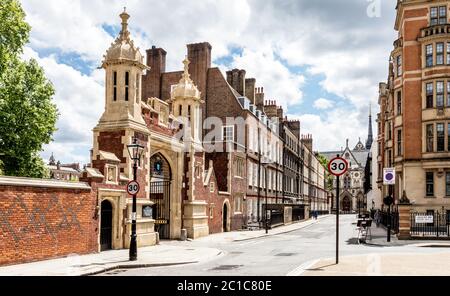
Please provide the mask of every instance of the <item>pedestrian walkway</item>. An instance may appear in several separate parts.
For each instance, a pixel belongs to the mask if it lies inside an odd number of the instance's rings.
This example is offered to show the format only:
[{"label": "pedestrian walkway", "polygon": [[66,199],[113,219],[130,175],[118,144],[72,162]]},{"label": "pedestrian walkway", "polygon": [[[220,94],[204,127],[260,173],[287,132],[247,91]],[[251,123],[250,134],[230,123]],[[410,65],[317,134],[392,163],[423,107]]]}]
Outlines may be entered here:
[{"label": "pedestrian walkway", "polygon": [[339,264],[336,266],[334,258],[330,259],[320,260],[304,271],[301,275],[306,276],[450,276],[450,270],[448,267],[450,260],[450,252],[440,252],[431,254],[409,253],[383,254],[380,253],[356,256],[341,257]]},{"label": "pedestrian walkway", "polygon": [[114,250],[95,254],[70,256],[63,258],[10,266],[0,267],[0,276],[68,276],[91,275],[115,269],[128,268],[139,268],[176,265],[205,262],[217,258],[223,254],[220,250],[212,248],[200,248],[202,247],[191,248],[184,246],[174,246],[163,244],[151,247],[138,248],[138,261],[128,261],[128,250]]},{"label": "pedestrian walkway", "polygon": [[286,233],[298,230],[309,226],[319,222],[321,220],[329,217],[332,215],[319,216],[317,220],[312,219],[299,222],[295,222],[289,225],[281,226],[271,229],[269,229],[267,235],[265,229],[255,230],[246,230],[229,232],[214,234],[201,238],[195,240],[195,242],[216,243],[225,243],[249,240],[274,235]]},{"label": "pedestrian walkway", "polygon": [[[365,244],[370,246],[389,247],[398,247],[403,246],[423,244],[430,243],[432,240],[421,240],[417,239],[405,240],[398,240],[397,235],[391,232],[390,242],[387,241],[387,228],[381,225],[380,224],[378,228],[373,222],[371,229],[371,239],[366,240]],[[354,240],[355,245],[357,242],[357,238],[358,230],[357,232],[356,222],[354,224],[355,228],[354,235]],[[433,241],[438,241],[437,239]],[[356,221],[356,217],[355,220]]]}]

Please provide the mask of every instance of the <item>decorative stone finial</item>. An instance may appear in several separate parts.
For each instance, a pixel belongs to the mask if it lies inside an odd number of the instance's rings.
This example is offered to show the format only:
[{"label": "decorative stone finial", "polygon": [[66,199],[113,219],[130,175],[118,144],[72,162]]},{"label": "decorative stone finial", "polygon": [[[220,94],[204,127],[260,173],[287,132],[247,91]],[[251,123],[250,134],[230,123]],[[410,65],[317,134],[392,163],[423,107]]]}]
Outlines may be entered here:
[{"label": "decorative stone finial", "polygon": [[124,7],[124,12],[120,14],[120,18],[122,19],[122,29],[120,33],[120,36],[122,40],[126,40],[129,38],[130,34],[128,30],[128,21],[130,17],[130,16],[126,11],[126,7]]},{"label": "decorative stone finial", "polygon": [[189,70],[190,60],[189,62],[187,55],[183,61],[184,67],[184,72],[182,76],[182,77],[184,80],[185,81],[190,81],[190,77]]}]

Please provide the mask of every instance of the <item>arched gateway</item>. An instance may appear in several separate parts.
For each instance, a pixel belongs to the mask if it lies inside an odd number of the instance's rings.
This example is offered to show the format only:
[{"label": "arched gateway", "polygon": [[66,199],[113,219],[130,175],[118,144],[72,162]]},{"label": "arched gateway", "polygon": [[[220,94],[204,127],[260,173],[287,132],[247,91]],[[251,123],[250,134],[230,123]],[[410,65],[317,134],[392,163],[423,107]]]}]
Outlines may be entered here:
[{"label": "arched gateway", "polygon": [[161,239],[170,239],[170,197],[171,193],[170,191],[172,179],[171,169],[169,164],[165,157],[159,153],[157,153],[151,157],[150,162],[151,175],[150,180],[150,200],[154,202],[153,213],[153,217],[155,220],[155,230],[158,232]]}]

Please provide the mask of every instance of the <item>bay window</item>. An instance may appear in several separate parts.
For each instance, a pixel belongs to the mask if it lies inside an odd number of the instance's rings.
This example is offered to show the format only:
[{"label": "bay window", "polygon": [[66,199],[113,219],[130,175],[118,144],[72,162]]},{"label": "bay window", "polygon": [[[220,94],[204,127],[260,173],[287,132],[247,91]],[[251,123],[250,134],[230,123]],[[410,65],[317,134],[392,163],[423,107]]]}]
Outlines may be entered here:
[{"label": "bay window", "polygon": [[436,46],[436,65],[443,65],[444,63],[444,43],[437,43]]},{"label": "bay window", "polygon": [[428,124],[426,127],[426,152],[433,152],[434,148],[434,129],[433,124]]},{"label": "bay window", "polygon": [[426,86],[426,108],[433,108],[434,94],[433,83],[427,83]]},{"label": "bay window", "polygon": [[439,108],[443,108],[444,106],[444,82],[442,81],[438,81],[436,84],[436,106]]},{"label": "bay window", "polygon": [[432,67],[433,65],[433,46],[434,45],[430,44],[426,46],[426,67]]},{"label": "bay window", "polygon": [[445,151],[445,136],[444,123],[438,123],[436,124],[437,142],[437,152],[441,152]]}]

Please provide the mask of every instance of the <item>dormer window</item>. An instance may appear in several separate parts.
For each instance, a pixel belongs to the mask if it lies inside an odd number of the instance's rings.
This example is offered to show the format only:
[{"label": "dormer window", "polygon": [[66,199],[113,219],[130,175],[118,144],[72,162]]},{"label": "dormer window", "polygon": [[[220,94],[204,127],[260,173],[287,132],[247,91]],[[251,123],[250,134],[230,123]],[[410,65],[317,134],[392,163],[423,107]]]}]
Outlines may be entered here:
[{"label": "dormer window", "polygon": [[113,73],[113,100],[116,101],[117,101],[117,73],[115,70]]},{"label": "dormer window", "polygon": [[125,101],[129,101],[129,72],[126,72],[125,75]]}]

